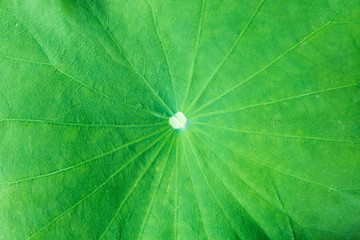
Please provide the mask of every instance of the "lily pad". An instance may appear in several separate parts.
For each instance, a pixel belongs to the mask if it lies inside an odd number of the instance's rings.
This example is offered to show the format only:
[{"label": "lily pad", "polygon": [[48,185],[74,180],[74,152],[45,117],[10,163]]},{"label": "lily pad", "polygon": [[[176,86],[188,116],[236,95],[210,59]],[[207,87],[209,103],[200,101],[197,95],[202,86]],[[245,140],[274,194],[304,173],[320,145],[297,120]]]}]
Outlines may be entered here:
[{"label": "lily pad", "polygon": [[360,0],[281,1],[277,0],[224,1],[96,0],[0,0],[0,239],[277,239],[360,239]]}]

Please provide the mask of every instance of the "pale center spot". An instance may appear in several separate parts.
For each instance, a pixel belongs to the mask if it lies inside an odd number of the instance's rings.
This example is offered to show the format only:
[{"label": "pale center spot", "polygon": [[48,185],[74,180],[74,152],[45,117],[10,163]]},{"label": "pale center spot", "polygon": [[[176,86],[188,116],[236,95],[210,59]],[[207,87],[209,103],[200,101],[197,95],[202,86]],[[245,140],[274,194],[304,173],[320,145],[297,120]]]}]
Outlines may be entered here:
[{"label": "pale center spot", "polygon": [[184,129],[186,127],[187,119],[183,113],[181,112],[177,112],[174,116],[170,117],[169,122],[171,126],[175,129]]}]

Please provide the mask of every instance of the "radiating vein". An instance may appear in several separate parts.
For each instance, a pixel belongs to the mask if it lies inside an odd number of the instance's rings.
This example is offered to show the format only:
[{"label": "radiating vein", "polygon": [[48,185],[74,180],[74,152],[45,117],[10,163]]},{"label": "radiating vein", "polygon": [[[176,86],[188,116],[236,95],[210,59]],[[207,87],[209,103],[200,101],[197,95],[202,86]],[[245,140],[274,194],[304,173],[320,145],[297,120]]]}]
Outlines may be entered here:
[{"label": "radiating vein", "polygon": [[161,46],[163,52],[165,57],[166,63],[168,68],[169,74],[171,81],[174,98],[176,106],[176,109],[178,109],[178,101],[176,95],[175,84],[173,75],[170,64],[169,63],[169,58],[163,42],[160,36],[159,31],[158,21],[157,20],[153,6],[151,2],[151,0],[146,0],[146,1],[149,6],[151,10],[152,17],[156,33]]},{"label": "radiating vein", "polygon": [[335,21],[331,22],[331,24],[356,24],[360,23],[360,21]]},{"label": "radiating vein", "polygon": [[227,220],[231,223],[230,224],[240,239],[241,239],[240,235],[236,228],[236,227],[231,219],[226,213],[224,209],[216,195],[214,191],[210,185],[208,180],[204,173],[202,168],[200,164],[198,155],[195,151],[192,145],[188,135],[186,135],[186,138],[187,140],[194,157],[195,157],[196,162],[205,182],[213,196],[216,201],[217,205],[219,206]]},{"label": "radiating vein", "polygon": [[[246,181],[239,175],[237,174],[242,182],[244,183],[262,199],[269,204],[275,209],[278,210],[283,214],[294,221],[295,222],[300,226],[304,228],[310,228],[312,227],[303,226],[305,225],[301,224],[299,220],[298,220],[284,209],[282,204],[282,207],[280,207],[274,203],[273,202],[273,201],[268,199],[265,194],[264,194],[257,190],[250,184]],[[229,151],[235,152],[228,147],[213,138],[213,137],[206,133],[198,129],[194,130],[203,135],[208,139],[212,139],[214,142],[218,143],[227,148],[231,150]],[[223,183],[224,185],[232,195],[236,198],[232,191],[228,188],[224,181],[222,180],[210,163],[209,165],[212,170]],[[201,139],[203,143],[209,147],[209,149],[213,149],[212,148],[208,143],[208,142],[203,139],[198,133],[197,136]],[[222,159],[219,157],[215,151],[213,151],[213,154],[220,160]],[[333,189],[331,190],[335,191],[337,190]],[[344,233],[340,233],[338,234],[342,234]]]},{"label": "radiating vein", "polygon": [[227,53],[221,61],[220,63],[215,70],[211,75],[202,88],[187,108],[185,112],[189,112],[204,92],[212,80],[222,67],[227,60],[228,60],[230,56],[234,51],[242,39],[248,29],[255,18],[259,12],[265,0],[260,0],[260,1],[254,12],[245,26],[236,39],[233,44],[230,48]]},{"label": "radiating vein", "polygon": [[245,130],[231,128],[215,125],[210,124],[201,122],[192,122],[192,124],[197,125],[201,125],[213,128],[222,129],[228,131],[236,132],[240,133],[251,134],[269,136],[277,137],[290,138],[300,139],[311,140],[323,141],[336,142],[345,143],[356,144],[360,144],[360,142],[359,141],[355,141],[344,139],[325,138],[319,137],[308,136],[294,135],[290,135],[282,134],[267,132],[261,132],[257,131]]},{"label": "radiating vein", "polygon": [[195,187],[192,174],[191,173],[189,164],[188,155],[187,155],[183,139],[182,138],[181,144],[182,142],[182,148],[184,156],[186,160],[188,171],[192,185],[192,186],[194,193],[194,198],[198,207],[199,213],[200,213],[201,221],[202,224],[206,235],[207,239],[209,239],[209,234],[207,228],[205,226],[203,219],[202,210],[201,212],[199,201],[197,195],[195,193]]},{"label": "radiating vein", "polygon": [[136,159],[148,150],[163,138],[168,132],[167,130],[166,132],[156,139],[151,143],[141,150],[131,158],[123,165],[119,168],[102,183],[99,185],[91,192],[76,203],[66,210],[59,215],[54,218],[47,224],[29,237],[28,240],[35,238],[36,236],[47,228],[52,224],[78,206],[93,195],[100,189],[104,186],[112,179],[118,174],[126,167]]},{"label": "radiating vein", "polygon": [[15,122],[23,123],[40,124],[56,125],[65,126],[83,127],[100,128],[132,128],[147,127],[160,126],[168,123],[163,122],[146,123],[140,124],[117,124],[95,123],[89,123],[71,122],[67,122],[54,120],[42,119],[34,119],[14,118],[9,118],[5,119],[0,119],[0,123],[3,122],[10,122],[8,123]]},{"label": "radiating vein", "polygon": [[350,236],[348,235],[360,235],[360,232],[349,232],[343,233],[331,230],[321,228],[317,227],[307,226],[303,226],[301,227],[315,230],[319,230],[324,232],[333,233],[344,236],[346,238],[340,238],[343,239],[352,239],[348,237]]},{"label": "radiating vein", "polygon": [[142,224],[140,229],[140,233],[138,239],[138,240],[142,239],[145,228],[147,222],[151,211],[152,211],[152,207],[161,183],[164,175],[165,170],[167,166],[169,157],[173,147],[175,139],[175,134],[173,134],[173,136],[171,140],[167,154],[165,158],[165,163],[164,161],[163,166],[160,174],[159,179],[155,187],[155,189],[149,205],[147,210]]},{"label": "radiating vein", "polygon": [[[307,179],[301,177],[278,169],[269,164],[264,163],[253,158],[247,157],[249,160],[257,163],[276,171],[280,173],[291,177],[296,178],[304,182],[306,182],[317,185],[335,192],[345,199],[354,204],[358,206],[360,206],[360,204],[347,197],[342,191],[346,191],[346,189],[330,187],[318,182]],[[216,140],[209,135],[202,131],[198,129],[195,130],[197,131],[211,139],[215,142],[219,143],[222,146],[226,148],[235,153],[239,153],[240,152],[236,151]],[[291,218],[300,225],[299,221],[295,221],[294,217]],[[252,188],[249,184],[247,185]],[[353,189],[349,189],[347,190],[352,190]],[[271,203],[271,202],[272,201],[268,202]],[[280,207],[279,210],[281,210]]]},{"label": "radiating vein", "polygon": [[[275,209],[278,210],[288,217],[290,218],[300,226],[302,226],[302,224],[282,208],[281,208],[274,203],[266,197],[267,196],[256,189],[238,174],[236,174],[245,185],[246,185],[255,193],[262,199],[269,204]],[[209,147],[209,149],[213,149],[213,147],[204,139],[200,136],[200,134],[205,136],[208,139],[210,139],[217,143],[220,141],[215,140],[213,137],[206,133],[198,129],[194,129],[195,133],[204,144],[205,145]],[[223,184],[226,188],[229,193],[237,200],[240,205],[242,205],[231,190],[230,189],[225,182],[218,173],[218,172],[220,172],[213,168],[213,167],[210,161],[208,165],[211,169],[211,170]],[[212,151],[215,156],[222,162],[222,158],[220,158],[216,151]],[[243,205],[243,207],[249,214],[251,217],[250,211],[246,210]],[[260,225],[258,227],[262,228]]]},{"label": "radiating vein", "polygon": [[191,113],[193,114],[197,112],[218,100],[239,87],[244,84],[248,82],[254,78],[261,73],[265,71],[289,53],[293,51],[302,44],[318,32],[332,23],[334,19],[337,15],[343,8],[346,4],[348,0],[345,0],[341,6],[335,11],[334,15],[330,18],[328,22],[319,27],[306,36],[300,41],[285,51],[277,57],[275,58],[262,68],[243,81],[227,90],[223,93],[204,104],[194,111]]},{"label": "radiating vein", "polygon": [[[267,196],[256,189],[238,174],[237,174],[242,182],[246,185],[262,199],[269,204],[275,209],[278,210],[288,217],[290,218],[299,225],[302,226],[302,224],[287,212],[286,212],[282,205],[282,209],[266,197]],[[208,149],[212,149],[212,148],[208,142],[204,140],[199,134],[203,134],[207,139],[211,139],[215,142],[219,142],[212,137],[208,134],[196,128],[195,132],[199,133],[197,135],[202,142],[210,148]],[[227,189],[230,194],[236,199],[236,197],[233,193],[227,186],[227,185],[223,179],[218,175],[217,171],[213,168],[211,164],[209,162],[209,165],[213,173],[217,176]],[[213,151],[213,154],[220,160],[221,160],[216,151]],[[247,212],[250,214],[249,210]],[[238,200],[239,204],[242,204],[239,202]]]},{"label": "radiating vein", "polygon": [[198,26],[197,37],[196,35],[195,50],[194,59],[192,63],[191,62],[190,73],[186,89],[186,90],[181,108],[182,112],[187,102],[190,90],[190,88],[192,84],[193,77],[196,61],[197,63],[198,51],[198,47],[199,49],[201,35],[204,18],[206,5],[206,0],[202,0],[201,8],[200,12],[200,16]]},{"label": "radiating vein", "polygon": [[[277,187],[275,183],[272,180],[272,184],[274,188],[276,197],[281,206],[281,209],[284,209],[283,212],[286,215],[287,219],[287,220],[291,234],[292,240],[296,240],[293,226],[292,221],[296,222],[297,224],[301,226],[301,224],[293,219],[287,212],[285,213],[285,208],[279,192]],[[279,206],[278,208],[280,209]]]},{"label": "radiating vein", "polygon": [[52,63],[42,62],[33,61],[25,59],[9,56],[0,54],[0,58],[1,57],[17,61],[24,62],[32,64],[41,65],[52,65]]},{"label": "radiating vein", "polygon": [[115,100],[115,98],[100,91],[80,80],[65,72],[59,68],[54,64],[52,66],[59,72],[88,89],[100,95],[105,98],[115,102],[122,105],[129,107],[138,111],[141,111],[152,115],[158,117],[165,118],[167,117],[162,116],[160,113],[151,111],[146,109],[140,108],[124,102]]},{"label": "radiating vein", "polygon": [[[10,185],[11,184],[7,184],[0,192],[0,198],[2,194],[5,193],[5,192],[8,188]],[[2,183],[0,183],[0,184],[4,184]]]},{"label": "radiating vein", "polygon": [[173,239],[175,240],[177,239],[178,223],[178,191],[179,185],[178,181],[179,175],[178,177],[179,171],[178,166],[179,162],[179,158],[180,142],[180,138],[177,138],[176,146],[175,161],[175,194],[174,213],[174,232]]},{"label": "radiating vein", "polygon": [[167,128],[166,126],[158,131],[156,131],[150,134],[137,139],[131,141],[127,143],[117,147],[111,150],[91,158],[84,161],[68,167],[60,169],[59,170],[40,175],[27,178],[0,183],[1,184],[8,183],[6,184],[11,184],[20,183],[24,182],[38,179],[48,177],[74,169],[78,167],[89,163],[93,161],[104,157],[114,153],[124,148],[135,144],[147,139],[160,133],[165,131]]},{"label": "radiating vein", "polygon": [[[330,190],[333,191],[338,192],[339,190],[335,188],[331,187],[328,186],[321,183],[304,178],[278,169],[275,167],[271,165],[257,160],[252,158],[246,158],[253,162],[257,163],[271,169],[276,171],[282,174],[287,175],[291,177],[296,178],[304,182],[305,182],[317,185]],[[235,153],[238,153],[239,155],[239,152],[220,142],[221,141],[216,141],[213,137],[212,139],[217,142],[218,142],[218,144]],[[201,132],[204,134],[205,134],[203,131]],[[208,137],[210,137],[209,135]]]},{"label": "radiating vein", "polygon": [[[228,109],[217,111],[201,114],[196,115],[192,117],[190,114],[191,118],[191,119],[195,119],[210,116],[222,114],[232,113],[253,108],[265,106],[284,102],[297,99],[300,98],[311,96],[318,94],[329,92],[341,89],[344,89],[352,87],[359,86],[359,83],[352,83],[354,84],[349,84],[320,90],[301,94],[289,97],[261,103],[255,104],[250,105],[234,109]],[[193,114],[195,113],[194,111]]]},{"label": "radiating vein", "polygon": [[[125,64],[119,61],[112,56],[112,55],[104,45],[102,41],[101,42],[97,36],[97,41],[101,46],[104,51],[115,64],[124,68],[132,72],[133,72],[133,69]],[[86,37],[85,37],[81,34],[80,33],[81,29],[77,28],[76,27],[77,33],[78,34],[84,39],[86,39]],[[66,22],[69,22],[69,26],[71,23],[68,21]],[[67,18],[63,18],[66,20],[67,20]]]},{"label": "radiating vein", "polygon": [[152,93],[159,101],[169,112],[172,116],[174,113],[161,97],[159,95],[152,85],[150,83],[145,77],[144,75],[140,73],[132,62],[124,53],[125,52],[118,42],[115,37],[108,29],[102,20],[95,11],[94,6],[88,1],[90,0],[86,0],[86,1],[92,12],[96,17],[97,19],[104,29],[104,30],[108,35],[117,47],[133,70],[143,81],[148,88],[149,88]]},{"label": "radiating vein", "polygon": [[337,190],[344,191],[360,191],[360,188],[341,188]]},{"label": "radiating vein", "polygon": [[348,2],[348,0],[344,0],[340,6],[335,12],[332,17],[331,17],[329,21],[332,22],[333,22],[333,21],[339,13],[345,6]]},{"label": "radiating vein", "polygon": [[107,99],[122,105],[129,107],[138,111],[140,111],[153,115],[157,117],[165,118],[166,117],[160,115],[159,113],[144,109],[119,101],[115,100],[115,98],[108,95],[98,90],[82,81],[67,73],[52,62],[52,61],[38,40],[26,25],[14,14],[13,14],[16,19],[25,27],[32,37],[37,43],[41,49],[42,51],[48,59],[51,64],[49,66],[53,67],[54,69],[63,75],[91,91]]},{"label": "radiating vein", "polygon": [[260,69],[244,80],[225,91],[223,93],[212,99],[195,110],[190,114],[193,114],[210,105],[217,101],[231,92],[235,90],[241,86],[247,83],[263,72],[270,68],[272,66],[287,55],[292,52],[316,34],[326,27],[330,25],[330,22],[328,22],[312,31],[311,33],[307,35],[301,40],[286,50],[271,61]]},{"label": "radiating vein", "polygon": [[155,161],[165,145],[168,141],[171,135],[171,134],[168,133],[168,136],[164,139],[156,152],[147,165],[141,174],[136,180],[133,185],[124,198],[120,203],[118,208],[114,214],[111,220],[105,229],[103,233],[99,238],[99,240],[102,240],[105,236],[115,221],[121,211],[122,208],[138,185],[138,184],[142,179]]}]

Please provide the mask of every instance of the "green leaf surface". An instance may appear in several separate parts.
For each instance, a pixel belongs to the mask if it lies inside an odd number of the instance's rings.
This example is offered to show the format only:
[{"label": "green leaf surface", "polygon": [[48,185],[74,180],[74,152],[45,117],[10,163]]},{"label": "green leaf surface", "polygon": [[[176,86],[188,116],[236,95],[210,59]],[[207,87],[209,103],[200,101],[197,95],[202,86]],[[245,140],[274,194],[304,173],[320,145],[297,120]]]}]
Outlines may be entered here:
[{"label": "green leaf surface", "polygon": [[[360,239],[360,0],[242,0],[168,0],[0,0],[0,240],[35,239],[245,239]],[[168,120],[179,110],[189,119],[186,129],[174,130]]]}]

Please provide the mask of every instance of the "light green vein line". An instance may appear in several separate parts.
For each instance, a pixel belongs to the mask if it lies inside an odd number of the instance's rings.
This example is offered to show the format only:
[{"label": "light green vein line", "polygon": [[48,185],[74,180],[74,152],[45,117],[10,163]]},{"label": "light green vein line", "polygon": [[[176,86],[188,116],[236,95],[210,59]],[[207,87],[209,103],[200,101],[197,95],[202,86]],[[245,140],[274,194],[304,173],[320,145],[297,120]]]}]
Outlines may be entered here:
[{"label": "light green vein line", "polygon": [[200,122],[192,122],[193,125],[201,125],[213,128],[226,130],[229,131],[241,133],[258,135],[271,136],[275,137],[292,138],[296,139],[315,140],[319,141],[338,142],[343,143],[360,144],[360,142],[356,141],[349,140],[343,139],[323,138],[321,137],[303,136],[297,135],[290,135],[282,134],[267,132],[262,132],[246,130],[237,129],[220,126],[216,126],[211,124]]},{"label": "light green vein line", "polygon": [[100,235],[99,240],[102,240],[105,236],[115,221],[121,211],[122,208],[138,185],[138,184],[143,178],[149,169],[155,161],[165,145],[168,141],[171,135],[171,134],[168,133],[168,135],[161,144],[158,149],[141,174],[137,179],[129,191],[119,205],[118,209],[117,210],[101,236]]},{"label": "light green vein line", "polygon": [[196,39],[195,48],[194,59],[191,65],[190,70],[190,74],[189,76],[187,85],[186,90],[181,108],[182,112],[188,100],[188,97],[190,92],[190,88],[192,83],[195,66],[197,60],[198,54],[198,47],[199,49],[201,35],[204,18],[206,5],[206,0],[202,0],[202,3],[200,12],[200,16],[198,25],[198,29]]},{"label": "light green vein line", "polygon": [[344,22],[340,21],[334,21],[330,23],[333,24],[356,24],[360,23],[360,21],[342,21]]},{"label": "light green vein line", "polygon": [[[97,41],[104,51],[104,52],[113,62],[114,63],[119,66],[124,68],[132,72],[133,72],[133,68],[132,70],[130,67],[114,58],[114,57],[105,46],[101,40],[97,37],[96,36],[96,41]],[[75,32],[85,40],[88,38],[82,34],[81,33],[81,29],[80,29],[76,27],[76,29],[77,30],[73,32]],[[71,25],[71,21],[70,23],[66,17],[65,19],[69,25]],[[75,26],[71,26],[75,28]]]},{"label": "light green vein line", "polygon": [[118,48],[124,57],[131,67],[134,73],[136,73],[144,82],[146,86],[150,89],[153,94],[159,101],[169,112],[172,116],[174,113],[170,108],[160,96],[143,74],[140,73],[132,62],[124,53],[125,52],[118,42],[115,37],[108,29],[102,20],[95,11],[94,6],[88,1],[90,0],[86,0],[86,1],[92,12],[104,29],[104,30]]},{"label": "light green vein line", "polygon": [[[240,234],[237,230],[233,222],[230,217],[226,214],[224,209],[216,195],[209,182],[207,177],[206,177],[200,164],[199,158],[198,155],[194,149],[189,138],[191,137],[188,135],[186,135],[186,138],[188,142],[188,144],[195,158],[197,164],[205,182],[217,203],[218,207],[219,206],[227,220],[231,223],[230,224],[240,239],[241,239]],[[191,139],[195,142],[192,136]]]},{"label": "light green vein line", "polygon": [[[336,188],[330,187],[320,183],[307,179],[279,170],[272,166],[268,164],[262,163],[262,162],[252,158],[246,156],[249,160],[265,166],[282,174],[287,175],[291,177],[299,179],[305,182],[311,183],[317,185],[335,192],[345,199],[354,204],[358,206],[360,205],[359,203],[354,201],[346,196],[343,192],[343,191],[356,189],[357,188],[350,189]],[[302,224],[288,213],[284,210],[280,208],[270,200],[269,200],[263,195],[259,193],[249,184],[245,181],[239,176],[243,181],[246,184],[255,192],[266,201],[287,215],[300,225],[302,226]],[[208,134],[198,129],[194,130],[200,133],[207,137],[209,139],[211,139],[215,142],[235,153],[240,153],[236,151],[216,140]],[[203,142],[205,142],[204,139]],[[215,155],[217,155],[216,152]]]},{"label": "light green vein line", "polygon": [[146,1],[151,10],[152,17],[156,32],[157,36],[161,46],[163,52],[165,57],[166,63],[168,68],[169,74],[171,80],[172,88],[174,96],[176,107],[177,110],[178,108],[178,101],[176,95],[174,77],[173,79],[173,75],[170,64],[169,63],[169,58],[163,42],[160,36],[159,32],[159,28],[157,19],[155,13],[153,5],[152,6],[151,1],[147,0]]},{"label": "light green vein line", "polygon": [[238,36],[229,50],[215,70],[211,75],[202,88],[198,93],[194,99],[186,109],[185,113],[188,113],[199,99],[206,89],[212,80],[222,67],[226,61],[227,61],[238,45],[243,38],[243,37],[253,21],[259,12],[261,7],[262,7],[265,0],[260,0],[260,1],[254,12],[245,26]]},{"label": "light green vein line", "polygon": [[343,233],[339,232],[326,229],[314,227],[308,226],[303,226],[301,227],[315,230],[318,230],[330,233],[333,233],[344,236],[346,237],[341,239],[349,239],[349,235],[360,235],[360,232],[355,232],[351,233],[350,231],[350,233],[346,232],[348,233]]},{"label": "light green vein line", "polygon": [[155,116],[158,117],[166,119],[167,118],[163,116],[156,112],[137,107],[127,103],[115,100],[115,98],[108,95],[94,88],[82,81],[77,79],[74,77],[68,74],[62,70],[57,67],[57,66],[53,64],[53,66],[56,70],[74,81],[78,83],[84,87],[100,95],[105,98],[115,102],[122,105],[129,107],[133,109],[141,111]]},{"label": "light green vein line", "polygon": [[345,6],[347,4],[348,0],[344,0],[342,4],[340,6],[335,12],[333,16],[331,17],[329,21],[332,22],[333,22],[333,21],[339,13]]},{"label": "light green vein line", "polygon": [[177,238],[178,224],[178,187],[179,189],[178,182],[178,177],[179,179],[178,173],[179,156],[180,144],[180,140],[181,139],[177,138],[176,146],[175,167],[175,194],[174,213],[174,240],[178,239]]},{"label": "light green vein line", "polygon": [[321,90],[305,93],[285,98],[279,99],[272,101],[261,103],[250,105],[234,109],[217,111],[211,112],[209,113],[199,114],[192,117],[191,115],[188,116],[192,118],[190,119],[195,119],[210,116],[231,113],[240,111],[252,108],[260,107],[269,105],[274,104],[285,102],[296,99],[315,95],[317,94],[324,93],[337,90],[340,89],[351,88],[349,87],[359,86],[359,83],[352,83],[354,84],[350,84]]},{"label": "light green vein line", "polygon": [[66,126],[83,127],[104,128],[129,128],[146,127],[159,126],[167,124],[168,123],[162,122],[151,123],[145,124],[106,124],[88,123],[68,122],[58,121],[54,120],[38,119],[28,119],[14,118],[10,118],[8,119],[0,119],[0,123],[3,122],[12,122],[33,123],[45,124],[54,125]]},{"label": "light green vein line", "polygon": [[[267,196],[259,191],[246,181],[238,174],[236,174],[245,185],[246,185],[255,193],[262,199],[271,205],[274,209],[278,210],[298,224],[298,225],[302,226],[302,224],[296,219],[288,213],[285,209],[281,208],[266,197]],[[215,142],[219,142],[214,139],[214,138],[202,131],[196,128],[195,132],[200,133],[195,135],[199,137],[203,143],[209,147],[209,149],[212,149],[211,145],[198,134],[204,135],[207,139],[211,139]],[[212,171],[224,185],[230,194],[237,200],[236,197],[222,178],[218,174],[216,170],[212,167],[210,163],[209,164],[209,165]],[[217,151],[213,151],[214,155],[221,161],[222,161],[222,157],[221,159],[216,152]],[[251,216],[250,212],[244,208],[249,214]],[[240,205],[242,204],[238,201]]]},{"label": "light green vein line", "polygon": [[47,224],[32,235],[27,239],[29,240],[35,238],[35,237],[47,228],[52,224],[78,206],[87,199],[89,198],[105,185],[118,174],[126,167],[141,155],[144,153],[158,142],[165,136],[168,131],[166,131],[166,132],[156,139],[146,147],[140,151],[135,155],[127,162],[122,166],[119,168],[102,183],[99,185],[91,192],[76,203],[59,215],[54,218]]},{"label": "light green vein line", "polygon": [[[279,192],[276,184],[274,183],[272,175],[271,176],[271,181],[277,200],[281,206],[281,210],[284,209],[283,213],[284,213],[287,219],[288,227],[289,231],[291,234],[291,238],[292,240],[296,240],[295,235],[295,233],[292,221],[293,221],[300,225],[297,221],[290,216],[291,215],[286,212],[285,214],[285,207],[282,199]],[[279,210],[280,208],[280,207],[276,206]],[[250,184],[247,185],[251,188]],[[241,180],[245,182],[243,179]]]},{"label": "light green vein line", "polygon": [[14,14],[13,15],[27,30],[32,37],[37,43],[43,52],[50,62],[52,64],[48,65],[54,68],[54,69],[63,75],[77,83],[91,91],[107,99],[117,103],[134,109],[140,111],[153,115],[157,117],[166,119],[167,118],[163,116],[156,112],[154,112],[134,106],[133,105],[118,101],[115,98],[108,95],[94,88],[82,81],[76,78],[62,70],[52,62],[50,58],[38,40],[26,25]]},{"label": "light green vein line", "polygon": [[[263,231],[264,235],[267,235],[265,230],[255,219],[250,211],[240,202],[236,196],[235,197],[234,191],[231,191],[229,186],[225,182],[222,178],[219,173],[212,165],[211,161],[208,161],[208,162],[208,167],[209,165],[210,169],[225,187],[226,189],[234,198],[237,201],[244,211],[248,213],[251,218],[252,218],[259,228]],[[278,210],[284,214],[290,216],[287,212],[280,208],[270,200],[267,199],[265,195],[255,189],[246,181],[238,174],[236,174],[245,185],[247,186],[262,199],[271,205],[276,210]],[[203,143],[209,147],[209,149],[213,149],[209,143],[203,138],[199,135],[201,134],[207,137],[207,139],[211,139],[215,142],[217,142],[214,138],[200,130],[194,128],[194,132],[199,138]],[[226,161],[225,163],[219,156],[216,151],[213,151],[213,154],[221,161],[226,165]],[[294,219],[294,221],[301,225],[298,221]],[[205,165],[206,162],[207,163],[207,162],[203,161]]]},{"label": "light green vein line", "polygon": [[71,170],[88,163],[114,153],[124,148],[132,145],[142,141],[158,134],[165,131],[168,127],[165,127],[158,131],[157,131],[145,136],[129,142],[125,144],[111,150],[104,153],[91,158],[77,164],[52,172],[40,175],[33,177],[25,178],[23,179],[0,183],[1,184],[11,184],[20,183],[24,182],[38,179],[52,176],[61,173]]},{"label": "light green vein line", "polygon": [[341,189],[337,189],[340,191],[360,191],[360,188],[339,188]]},{"label": "light green vein line", "polygon": [[11,184],[7,184],[2,190],[1,192],[0,190],[0,197],[4,192],[5,194],[5,192],[8,188],[10,185]]},{"label": "light green vein line", "polygon": [[0,54],[0,58],[1,57],[17,61],[29,63],[33,64],[42,65],[52,65],[51,63],[39,62],[28,60],[15,57],[8,56]]},{"label": "light green vein line", "polygon": [[171,152],[174,144],[175,137],[174,133],[169,146],[169,149],[165,158],[165,162],[160,174],[159,179],[157,183],[152,197],[146,213],[144,220],[140,229],[140,233],[138,239],[138,240],[142,239],[144,233],[145,227],[149,217],[151,210],[152,212],[152,207],[158,191],[160,186],[160,184],[163,178],[164,174],[168,161]]},{"label": "light green vein line", "polygon": [[[265,163],[262,162],[252,158],[246,158],[253,162],[257,163],[273,170],[280,173],[291,177],[296,178],[304,182],[305,182],[317,185],[330,190],[333,191],[338,192],[338,189],[336,189],[332,187],[327,186],[321,183],[310,180],[299,176],[294,175],[290,173],[280,170],[269,164]],[[240,152],[236,151],[218,141],[216,141],[217,143],[235,153],[241,154]],[[202,131],[202,132],[204,135],[206,134]],[[214,137],[213,139],[212,137],[213,141],[215,141]],[[206,136],[210,137],[209,135]]]},{"label": "light green vein line", "polygon": [[[275,209],[280,211],[281,212],[290,219],[291,219],[295,222],[300,226],[304,228],[312,228],[314,227],[308,227],[303,225],[299,220],[294,217],[284,209],[278,206],[270,200],[263,194],[257,190],[246,181],[240,176],[238,175],[242,182],[244,183],[262,199],[272,206]],[[207,139],[211,139],[215,142],[218,143],[226,148],[225,145],[216,140],[208,134],[198,129],[195,130],[195,131],[207,137]],[[199,134],[197,134],[204,144],[208,146],[210,150],[211,149],[213,148],[208,144],[208,142],[203,139]],[[223,182],[225,187],[229,189],[226,185],[224,181],[218,176],[219,179]],[[220,161],[222,159],[215,153],[217,152],[213,152]],[[217,171],[216,171],[212,168],[210,164],[209,165],[212,169],[212,170],[217,176]],[[345,234],[338,232],[333,232],[335,233],[345,235]],[[235,197],[230,190],[229,192]],[[321,230],[328,231],[323,229],[318,229],[319,230]],[[233,152],[236,152],[231,149],[229,149]],[[334,189],[330,189],[335,191],[337,191]],[[339,188],[338,191],[340,191]],[[315,229],[317,229],[317,228],[313,228]]]},{"label": "light green vein line", "polygon": [[195,110],[190,114],[193,114],[199,111],[220,99],[238,88],[251,80],[272,66],[280,60],[285,56],[293,51],[298,47],[308,40],[320,31],[326,27],[329,26],[330,22],[327,22],[313,31],[291,47],[275,58],[266,65],[247,78],[243,81],[237,84],[225,91],[223,93],[212,99]]},{"label": "light green vein line", "polygon": [[306,36],[300,41],[285,51],[262,68],[246,79],[238,84],[237,84],[223,93],[201,106],[190,114],[193,114],[197,112],[218,100],[239,87],[244,84],[248,82],[254,78],[261,73],[265,71],[269,68],[274,64],[280,60],[286,55],[294,50],[318,32],[332,23],[333,20],[336,16],[343,8],[346,4],[348,0],[345,0],[344,2],[337,10],[327,23],[324,24]]},{"label": "light green vein line", "polygon": [[201,211],[199,202],[197,194],[195,194],[195,185],[193,179],[193,177],[191,173],[190,168],[188,157],[185,147],[184,141],[181,141],[182,145],[182,149],[184,153],[184,157],[185,157],[188,169],[188,171],[192,185],[194,196],[194,198],[198,207],[199,212],[200,214],[201,222],[203,226],[205,234],[206,234],[206,238],[209,239],[209,234],[207,228],[206,228],[204,223],[202,211]]}]

